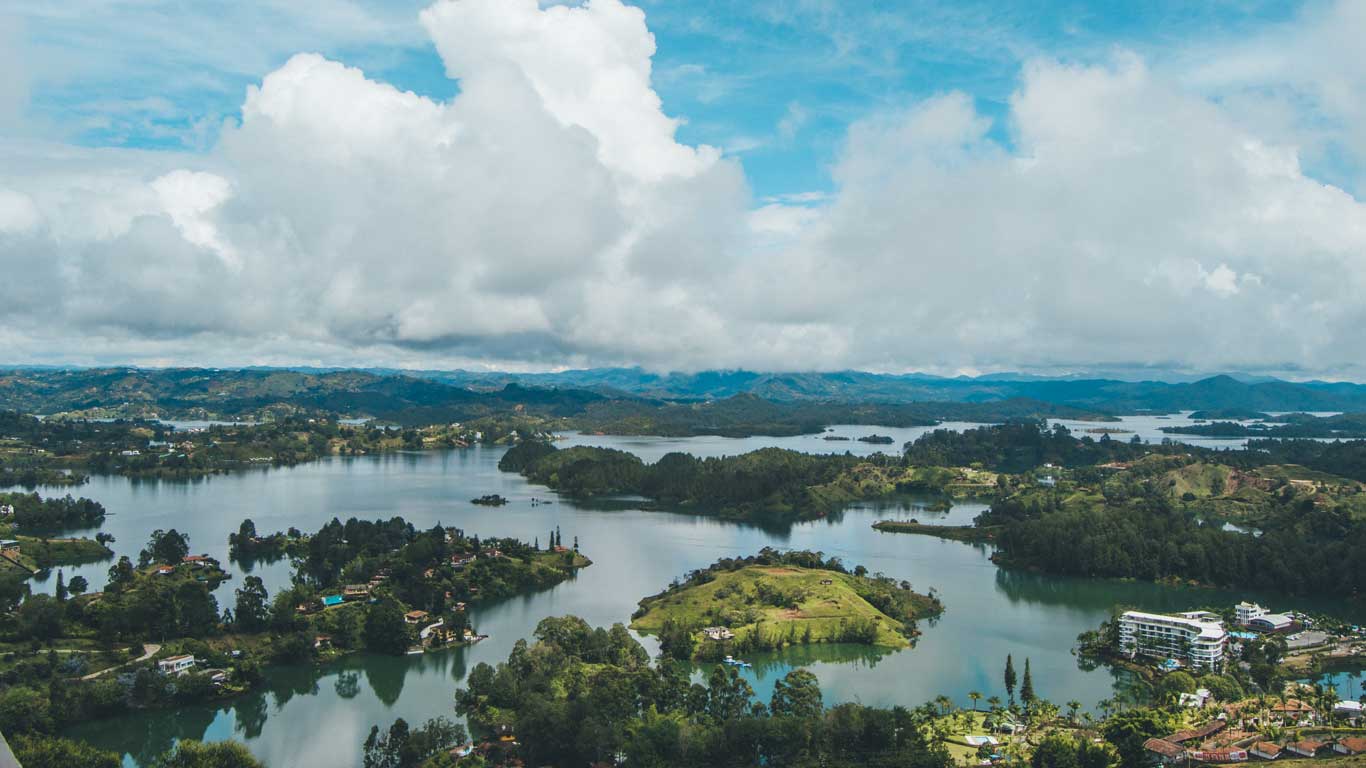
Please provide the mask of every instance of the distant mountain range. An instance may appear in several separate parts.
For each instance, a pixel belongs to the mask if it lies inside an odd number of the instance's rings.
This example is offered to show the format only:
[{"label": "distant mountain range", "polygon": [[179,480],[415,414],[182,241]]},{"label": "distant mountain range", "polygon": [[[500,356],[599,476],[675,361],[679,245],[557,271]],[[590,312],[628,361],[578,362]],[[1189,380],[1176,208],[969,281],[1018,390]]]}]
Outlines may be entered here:
[{"label": "distant mountain range", "polygon": [[512,383],[525,386],[588,389],[613,396],[623,394],[662,399],[719,399],[746,393],[777,402],[811,400],[838,402],[984,402],[1020,398],[1115,413],[1196,409],[1243,408],[1265,411],[1333,411],[1366,410],[1366,385],[1322,382],[1295,383],[1266,377],[1220,375],[1189,382],[1140,381],[1094,378],[1049,378],[1017,374],[994,374],[978,377],[945,378],[924,374],[881,374],[853,371],[822,373],[761,373],[745,371],[712,371],[690,374],[653,374],[636,368],[609,368],[546,373],[488,373],[464,371],[404,371],[406,375],[426,378],[472,389],[495,390]]},{"label": "distant mountain range", "polygon": [[[638,369],[613,368],[544,373],[488,373],[464,371],[417,371],[257,368],[236,370],[107,368],[103,369],[14,368],[0,371],[0,407],[36,413],[113,408],[126,415],[139,408],[180,413],[250,413],[277,406],[385,417],[403,413],[407,419],[428,409],[430,418],[468,418],[522,406],[550,416],[580,414],[591,404],[613,401],[644,409],[675,403],[697,403],[745,396],[781,404],[989,404],[1009,401],[1026,405],[1025,412],[1049,413],[1048,406],[1108,415],[1152,411],[1245,409],[1259,411],[1366,411],[1366,384],[1244,380],[1225,374],[1190,382],[992,376],[944,378],[921,374],[892,375],[851,371],[827,373],[763,373],[744,371],[716,371],[688,374],[654,374]],[[945,415],[964,410],[944,407]]]}]

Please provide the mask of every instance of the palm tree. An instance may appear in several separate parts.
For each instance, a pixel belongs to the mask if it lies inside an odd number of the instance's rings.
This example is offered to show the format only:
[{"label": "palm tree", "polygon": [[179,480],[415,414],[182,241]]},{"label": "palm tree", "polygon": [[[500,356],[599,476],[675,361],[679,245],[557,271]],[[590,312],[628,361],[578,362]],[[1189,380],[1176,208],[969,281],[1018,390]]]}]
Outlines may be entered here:
[{"label": "palm tree", "polygon": [[947,696],[941,694],[934,699],[935,703],[939,706],[941,713],[947,715],[952,702]]},{"label": "palm tree", "polygon": [[1000,709],[1002,702],[1001,697],[993,695],[986,700],[991,710],[995,711]]},{"label": "palm tree", "polygon": [[1077,714],[1081,705],[1080,701],[1072,700],[1067,702],[1068,712],[1068,718],[1071,723],[1077,724]]},{"label": "palm tree", "polygon": [[977,702],[983,697],[981,693],[975,690],[968,692],[967,696],[972,702],[973,713],[977,711]]}]

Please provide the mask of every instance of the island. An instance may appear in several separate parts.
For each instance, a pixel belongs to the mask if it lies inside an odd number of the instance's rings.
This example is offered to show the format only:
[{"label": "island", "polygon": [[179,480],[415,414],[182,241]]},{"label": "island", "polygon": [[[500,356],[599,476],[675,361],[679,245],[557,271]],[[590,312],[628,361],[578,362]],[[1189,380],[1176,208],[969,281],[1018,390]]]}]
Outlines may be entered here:
[{"label": "island", "polygon": [[659,594],[642,599],[630,628],[660,637],[661,652],[672,658],[711,661],[739,653],[821,643],[850,643],[895,648],[909,647],[919,633],[917,621],[940,614],[944,608],[936,597],[913,592],[909,583],[869,573],[860,565],[851,572],[836,558],[824,559],[820,553],[802,551],[780,552],[767,548],[752,557],[720,560],[708,568],[697,570]]},{"label": "island", "polygon": [[872,434],[865,436],[859,437],[857,441],[870,444],[889,445],[895,442],[893,438],[889,436],[877,434]]},{"label": "island", "polygon": [[[296,569],[289,585],[271,596],[260,578],[249,574],[233,592],[216,597],[214,590],[231,577],[212,556],[192,553],[189,537],[173,529],[153,531],[136,560],[124,556],[110,567],[107,586],[94,593],[83,576],[65,582],[59,571],[55,594],[33,594],[22,588],[21,576],[0,573],[0,613],[14,617],[0,629],[0,675],[15,682],[5,692],[12,711],[30,712],[48,730],[141,708],[171,707],[230,698],[263,683],[267,664],[327,662],[360,651],[397,655],[432,651],[482,640],[469,619],[470,608],[559,584],[592,563],[575,548],[560,547],[558,529],[546,549],[511,538],[483,538],[438,525],[423,531],[397,516],[388,520],[333,520],[311,535],[294,532],[261,537],[247,520],[232,535],[236,546],[264,547],[281,540]],[[38,678],[15,676],[40,665],[46,671]],[[60,665],[51,661],[53,649],[61,649]]]},{"label": "island", "polygon": [[470,500],[472,504],[484,506],[502,506],[508,504],[509,500],[498,494],[488,494]]},{"label": "island", "polygon": [[770,447],[735,456],[701,458],[673,452],[648,465],[631,452],[583,445],[561,450],[548,442],[526,441],[508,449],[498,464],[500,470],[520,473],[531,481],[575,497],[638,495],[674,511],[775,525],[826,517],[854,502],[911,494],[964,498],[993,493],[996,487],[997,473],[966,467],[915,466],[881,453],[862,458],[847,454],[817,455]]}]

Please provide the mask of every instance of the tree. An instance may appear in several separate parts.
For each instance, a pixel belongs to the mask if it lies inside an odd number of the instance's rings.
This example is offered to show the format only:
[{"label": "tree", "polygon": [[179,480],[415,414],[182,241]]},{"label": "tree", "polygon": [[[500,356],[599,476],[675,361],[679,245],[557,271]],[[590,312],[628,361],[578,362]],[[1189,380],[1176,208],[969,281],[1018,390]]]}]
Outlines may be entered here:
[{"label": "tree", "polygon": [[790,671],[781,679],[775,682],[774,690],[770,703],[770,710],[773,716],[787,716],[805,718],[813,718],[819,716],[823,709],[821,692],[818,681],[814,674],[804,669],[795,669]]},{"label": "tree", "polygon": [[1026,661],[1020,691],[1021,700],[1027,704],[1033,703],[1036,697],[1032,681],[1032,677],[1030,667],[1030,661],[1027,657]]},{"label": "tree", "polygon": [[968,692],[967,696],[972,702],[972,708],[973,712],[977,712],[977,704],[980,699],[982,699],[982,694],[976,690]]},{"label": "tree", "polygon": [[172,529],[165,531],[157,529],[151,535],[148,541],[147,547],[140,552],[139,564],[142,568],[154,562],[172,565],[176,565],[182,562],[183,558],[189,554],[189,536]]},{"label": "tree", "polygon": [[122,762],[116,753],[100,750],[81,742],[52,736],[18,734],[10,739],[16,759],[26,768],[68,768],[75,765],[84,768],[120,768]]},{"label": "tree", "polygon": [[13,686],[0,693],[0,732],[11,735],[30,732],[46,732],[52,730],[53,724],[49,709],[49,696],[43,691],[24,686]]},{"label": "tree", "polygon": [[67,600],[69,596],[69,592],[65,583],[63,571],[59,569],[54,591],[57,602],[63,602]]},{"label": "tree", "polygon": [[126,556],[122,556],[116,564],[110,567],[108,574],[108,585],[106,589],[117,591],[123,587],[130,585],[134,581],[135,572],[130,559]]},{"label": "tree", "polygon": [[42,594],[30,595],[18,609],[18,627],[20,636],[40,640],[51,640],[61,635],[64,611],[60,602],[51,596]]},{"label": "tree", "polygon": [[245,746],[237,742],[204,743],[192,740],[182,740],[171,750],[153,759],[150,764],[150,768],[265,768],[262,764],[252,756]]},{"label": "tree", "polygon": [[22,600],[30,594],[30,589],[26,577],[10,572],[0,572],[0,613],[9,613],[14,611]]},{"label": "tree", "polygon": [[410,737],[409,727],[405,719],[399,718],[392,724],[387,733],[381,733],[377,725],[373,726],[363,745],[363,768],[404,768],[403,755],[407,750]]},{"label": "tree", "polygon": [[1080,768],[1076,743],[1059,734],[1053,734],[1043,739],[1035,749],[1030,762],[1032,768]]},{"label": "tree", "polygon": [[1175,703],[1179,698],[1180,694],[1194,693],[1197,687],[1196,680],[1188,673],[1178,670],[1165,675],[1158,685],[1158,689],[1164,699]]},{"label": "tree", "polygon": [[251,633],[263,630],[269,618],[269,612],[267,606],[267,591],[261,579],[256,576],[247,576],[244,580],[243,587],[235,591],[236,599],[234,613],[235,622],[239,631]]},{"label": "tree", "polygon": [[1107,741],[1114,746],[1119,755],[1122,768],[1143,768],[1149,763],[1143,745],[1147,740],[1171,732],[1172,726],[1170,717],[1156,709],[1133,709],[1116,713],[1108,718],[1102,725],[1101,730]]},{"label": "tree", "polygon": [[1009,700],[1013,703],[1014,699],[1014,692],[1016,684],[1016,673],[1013,664],[1012,656],[1008,654],[1004,671],[1004,683]]},{"label": "tree", "polygon": [[409,649],[410,640],[401,605],[391,598],[386,598],[374,605],[370,606],[366,616],[364,632],[367,649],[375,652],[402,655]]},{"label": "tree", "polygon": [[72,595],[80,595],[84,593],[88,590],[88,580],[83,576],[77,575],[72,577],[68,585],[68,589]]}]

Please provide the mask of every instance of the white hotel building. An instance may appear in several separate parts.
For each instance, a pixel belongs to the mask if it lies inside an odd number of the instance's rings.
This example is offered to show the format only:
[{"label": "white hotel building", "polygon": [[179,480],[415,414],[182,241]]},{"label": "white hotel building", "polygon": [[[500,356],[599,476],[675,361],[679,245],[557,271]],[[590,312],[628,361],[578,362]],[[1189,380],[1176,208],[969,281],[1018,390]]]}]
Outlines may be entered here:
[{"label": "white hotel building", "polygon": [[1198,612],[1176,615],[1154,614],[1128,610],[1119,619],[1119,641],[1121,649],[1132,656],[1141,654],[1182,660],[1195,667],[1218,669],[1223,663],[1228,636],[1221,622],[1214,615]]}]

